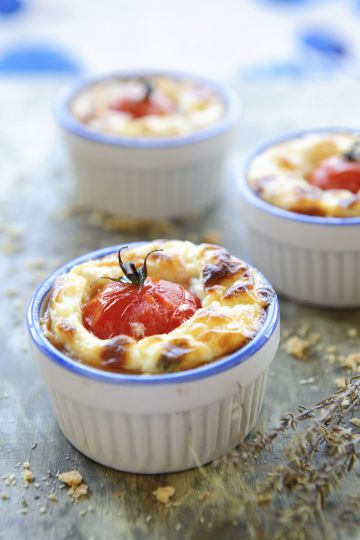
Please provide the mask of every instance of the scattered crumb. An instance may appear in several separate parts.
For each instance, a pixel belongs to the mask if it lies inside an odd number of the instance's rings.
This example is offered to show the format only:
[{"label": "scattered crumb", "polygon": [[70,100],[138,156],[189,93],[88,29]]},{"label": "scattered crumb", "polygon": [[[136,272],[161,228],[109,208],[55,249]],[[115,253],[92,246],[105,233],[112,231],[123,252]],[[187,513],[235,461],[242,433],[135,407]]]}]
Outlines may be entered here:
[{"label": "scattered crumb", "polygon": [[286,328],[283,331],[282,329],[281,335],[283,339],[285,339],[289,337],[291,333],[290,329]]},{"label": "scattered crumb", "polygon": [[57,496],[55,492],[50,492],[48,496],[49,497],[47,498],[53,502],[57,502],[58,500]]},{"label": "scattered crumb", "polygon": [[1,492],[0,495],[1,499],[4,500],[9,500],[10,497],[8,493],[6,492]]},{"label": "scattered crumb", "polygon": [[86,510],[84,509],[79,512],[79,516],[81,516],[81,517],[86,515]]},{"label": "scattered crumb", "polygon": [[29,469],[30,467],[30,463],[27,461],[26,460],[23,464],[23,469]]},{"label": "scattered crumb", "polygon": [[358,330],[355,328],[349,328],[347,332],[348,337],[353,338],[357,337],[358,334]]},{"label": "scattered crumb", "polygon": [[153,494],[157,500],[163,504],[166,504],[170,503],[170,499],[174,494],[175,492],[175,488],[171,486],[162,486],[153,491]]},{"label": "scattered crumb", "polygon": [[340,377],[336,379],[335,378],[335,382],[337,386],[341,389],[346,387],[347,383],[346,384],[346,379],[344,377]]},{"label": "scattered crumb", "polygon": [[311,344],[309,340],[300,338],[300,337],[294,335],[287,339],[285,346],[286,352],[298,359],[304,360]]},{"label": "scattered crumb", "polygon": [[322,340],[322,336],[318,333],[314,332],[311,332],[308,336],[308,340],[310,341],[311,345],[313,345],[317,344]]},{"label": "scattered crumb", "polygon": [[39,512],[40,514],[44,514],[48,511],[47,510],[45,506],[40,506],[39,508]]},{"label": "scattered crumb", "polygon": [[82,483],[83,479],[82,475],[76,470],[71,470],[73,471],[62,472],[64,473],[59,473],[57,476],[60,481],[67,485],[72,487],[78,485]]},{"label": "scattered crumb", "polygon": [[82,483],[77,486],[75,488],[75,486],[70,488],[67,493],[75,499],[77,499],[83,496],[87,495],[88,491],[88,486],[86,483]]},{"label": "scattered crumb", "polygon": [[15,474],[12,473],[12,474],[5,475],[5,482],[4,482],[6,486],[12,487],[16,485],[16,478]]},{"label": "scattered crumb", "polygon": [[18,240],[22,239],[25,233],[24,229],[20,227],[16,226],[11,226],[13,227],[8,227],[6,231],[10,238],[15,239],[13,240]]},{"label": "scattered crumb", "polygon": [[175,531],[178,531],[182,529],[182,527],[181,523],[177,523],[175,527]]},{"label": "scattered crumb", "polygon": [[26,468],[23,470],[22,477],[25,484],[26,485],[34,481],[35,477],[33,472],[30,469]]},{"label": "scattered crumb", "polygon": [[45,262],[43,258],[41,257],[36,257],[31,259],[27,262],[27,266],[29,270],[40,270],[44,269],[45,266]]},{"label": "scattered crumb", "polygon": [[57,476],[59,480],[71,488],[67,492],[69,496],[73,497],[73,499],[77,499],[88,494],[88,485],[83,481],[83,477],[77,470],[67,471],[68,472],[59,473]]},{"label": "scattered crumb", "polygon": [[360,428],[360,418],[352,418],[350,421],[353,425],[359,428]]},{"label": "scattered crumb", "polygon": [[300,384],[302,385],[311,384],[315,382],[315,379],[313,377],[309,377],[311,378],[305,379],[300,380]]},{"label": "scattered crumb", "polygon": [[341,361],[341,366],[350,369],[353,373],[359,372],[360,374],[360,354],[359,352],[357,353],[352,353],[347,356],[342,360]]},{"label": "scattered crumb", "polygon": [[152,518],[151,515],[147,515],[145,519],[145,520],[147,523],[151,521]]},{"label": "scattered crumb", "polygon": [[6,296],[10,297],[14,297],[18,295],[19,293],[20,292],[16,289],[12,287],[8,287],[4,292],[5,292]]},{"label": "scattered crumb", "polygon": [[309,331],[310,330],[310,326],[309,323],[305,322],[303,322],[300,327],[299,327],[297,332],[300,337],[305,337]]},{"label": "scattered crumb", "polygon": [[89,214],[89,220],[92,225],[98,226],[107,231],[112,231],[116,232],[120,231],[130,233],[135,233],[146,230],[151,234],[159,233],[165,235],[171,234],[175,226],[168,220],[141,220],[134,218],[124,218],[116,216],[108,215],[98,211],[91,211]]},{"label": "scattered crumb", "polygon": [[72,217],[77,215],[81,213],[82,209],[83,208],[79,205],[73,204],[74,205],[69,205],[63,208],[57,213],[56,218],[60,221],[65,221]]},{"label": "scattered crumb", "polygon": [[9,239],[8,239],[3,243],[2,248],[2,250],[4,255],[10,256],[16,253],[19,249],[17,243]]}]

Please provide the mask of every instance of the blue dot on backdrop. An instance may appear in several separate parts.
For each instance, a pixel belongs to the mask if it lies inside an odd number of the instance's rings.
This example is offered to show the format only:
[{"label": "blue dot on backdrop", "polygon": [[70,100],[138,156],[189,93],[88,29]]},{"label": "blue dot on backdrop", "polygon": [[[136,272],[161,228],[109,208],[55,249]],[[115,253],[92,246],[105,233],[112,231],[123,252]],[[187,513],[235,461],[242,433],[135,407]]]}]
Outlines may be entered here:
[{"label": "blue dot on backdrop", "polygon": [[336,58],[340,59],[341,58],[350,55],[347,45],[338,35],[333,33],[331,30],[319,29],[310,29],[305,31],[302,31],[299,37],[303,45],[310,49],[319,53],[324,56],[335,59]]},{"label": "blue dot on backdrop", "polygon": [[261,2],[273,5],[296,7],[304,5],[308,5],[316,2],[323,1],[325,0],[261,0]]},{"label": "blue dot on backdrop", "polygon": [[23,1],[19,0],[0,0],[0,17],[6,17],[11,16],[18,13],[22,11],[25,6]]},{"label": "blue dot on backdrop", "polygon": [[80,70],[80,66],[77,61],[70,56],[69,53],[65,52],[54,46],[43,44],[22,44],[6,49],[0,56],[0,74],[77,74]]}]

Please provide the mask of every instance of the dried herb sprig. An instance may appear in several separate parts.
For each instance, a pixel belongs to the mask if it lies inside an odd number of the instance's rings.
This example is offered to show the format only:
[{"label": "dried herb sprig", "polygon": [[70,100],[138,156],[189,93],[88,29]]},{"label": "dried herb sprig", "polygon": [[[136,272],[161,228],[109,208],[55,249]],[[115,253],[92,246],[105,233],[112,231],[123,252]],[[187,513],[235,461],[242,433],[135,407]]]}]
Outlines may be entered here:
[{"label": "dried herb sprig", "polygon": [[[211,495],[201,508],[201,521],[203,528],[208,521],[217,522],[220,531],[222,523],[236,527],[237,536],[251,540],[306,540],[310,538],[334,538],[332,527],[325,518],[323,510],[332,493],[337,490],[353,468],[356,460],[360,455],[360,435],[341,423],[351,419],[356,408],[360,406],[360,377],[352,379],[344,388],[311,408],[300,407],[299,414],[287,414],[281,419],[278,427],[263,435],[259,435],[253,440],[242,442],[238,448],[208,467],[200,467],[199,472],[203,483],[197,485],[197,490],[204,490]],[[186,491],[181,501],[181,507],[186,506],[186,510],[195,513],[197,506],[193,504],[193,493]],[[354,505],[345,517],[348,521],[347,527],[353,526],[357,518],[357,509]],[[297,433],[287,441],[285,451],[275,444],[278,437],[282,439],[293,430]],[[272,459],[281,460],[281,464],[266,465],[271,451]],[[185,540],[193,538],[194,530],[190,530]],[[202,528],[198,533],[200,537],[203,532]],[[178,515],[173,515],[176,523]],[[226,477],[226,490],[223,484]],[[305,429],[300,429],[304,423]]]},{"label": "dried herb sprig", "polygon": [[[247,455],[252,455],[248,447],[255,449],[256,455],[269,448],[278,436],[289,429],[296,429],[301,422],[309,420],[309,425],[300,433],[291,439],[283,453],[283,463],[274,467],[262,481],[255,483],[256,501],[261,505],[274,505],[279,496],[286,494],[285,508],[277,512],[281,527],[300,526],[305,530],[308,523],[317,520],[321,527],[325,527],[322,514],[326,501],[333,491],[338,489],[341,482],[352,469],[356,461],[360,456],[360,435],[353,436],[352,430],[339,424],[346,420],[360,404],[360,380],[358,376],[348,383],[345,388],[311,408],[301,408],[298,415],[287,415],[282,418],[279,426],[263,436],[257,436],[255,440],[245,445]],[[279,537],[288,538],[281,533]]]},{"label": "dried herb sprig", "polygon": [[295,415],[289,413],[283,416],[280,420],[280,425],[268,432],[267,434],[257,433],[254,439],[249,443],[252,449],[259,453],[269,447],[280,434],[290,429],[295,430],[299,423],[311,419],[315,420],[315,424],[310,426],[310,432],[313,427],[319,428],[321,426],[327,427],[339,423],[345,416],[350,414],[356,407],[360,406],[360,377],[354,377],[346,387],[340,390],[331,396],[323,400],[310,409],[299,405],[299,414]]}]

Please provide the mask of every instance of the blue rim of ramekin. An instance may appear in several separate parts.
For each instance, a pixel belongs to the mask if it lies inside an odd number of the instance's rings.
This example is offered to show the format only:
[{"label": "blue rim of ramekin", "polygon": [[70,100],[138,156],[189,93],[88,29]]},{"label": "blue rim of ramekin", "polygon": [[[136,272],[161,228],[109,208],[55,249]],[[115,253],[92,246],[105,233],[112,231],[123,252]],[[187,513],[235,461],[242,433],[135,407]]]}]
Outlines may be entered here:
[{"label": "blue rim of ramekin", "polygon": [[[51,361],[77,375],[92,379],[97,381],[115,384],[134,385],[175,384],[191,382],[226,371],[246,361],[267,343],[277,328],[280,316],[279,304],[276,294],[268,308],[265,320],[261,329],[252,341],[239,350],[221,359],[200,367],[185,371],[159,375],[135,375],[110,372],[88,366],[70,358],[54,347],[44,335],[40,322],[42,305],[52,287],[56,277],[71,270],[75,265],[94,259],[100,258],[117,252],[120,246],[113,246],[88,253],[70,261],[49,276],[36,290],[30,302],[27,313],[27,323],[29,332],[33,341],[40,351]],[[126,244],[132,247],[143,244],[143,241]],[[265,278],[265,282],[270,285]]]},{"label": "blue rim of ramekin", "polygon": [[310,225],[315,224],[329,226],[360,226],[360,217],[348,217],[344,218],[338,217],[327,217],[311,216],[300,214],[286,210],[271,204],[259,197],[250,187],[248,183],[248,170],[253,160],[262,153],[271,147],[286,141],[304,136],[308,134],[325,133],[339,133],[358,134],[360,129],[341,127],[322,127],[318,128],[312,128],[290,132],[270,139],[259,146],[247,156],[245,163],[242,177],[238,179],[238,184],[241,190],[249,201],[255,206],[267,213],[272,214],[278,217],[299,222]]},{"label": "blue rim of ramekin", "polygon": [[[160,149],[195,144],[222,134],[232,127],[238,122],[242,108],[239,97],[233,88],[208,78],[183,72],[155,70],[131,70],[108,73],[101,75],[80,77],[61,92],[55,104],[55,114],[60,126],[73,134],[99,144],[138,149],[156,148]],[[175,79],[186,80],[203,85],[211,89],[220,96],[225,105],[225,112],[223,117],[217,122],[212,125],[189,134],[181,136],[161,137],[154,139],[147,137],[126,137],[106,135],[92,130],[74,118],[70,110],[70,103],[81,90],[100,81],[115,78],[135,78],[142,76],[167,76]]]}]

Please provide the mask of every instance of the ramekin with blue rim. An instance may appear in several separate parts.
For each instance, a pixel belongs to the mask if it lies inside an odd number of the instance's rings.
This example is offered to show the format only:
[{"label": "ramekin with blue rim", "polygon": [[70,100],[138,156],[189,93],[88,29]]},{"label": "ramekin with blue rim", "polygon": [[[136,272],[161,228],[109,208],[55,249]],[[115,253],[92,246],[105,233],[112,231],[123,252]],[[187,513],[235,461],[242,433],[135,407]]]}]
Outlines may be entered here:
[{"label": "ramekin with blue rim", "polygon": [[[301,148],[305,141],[317,141],[319,146],[314,155],[310,145],[307,150],[314,159],[320,158],[317,167],[322,167],[326,160],[348,155],[350,150],[357,141],[358,131],[352,129],[332,127],[306,130],[287,134],[269,141],[257,148],[247,160],[243,176],[237,179],[239,188],[241,212],[249,228],[249,240],[253,263],[266,275],[279,293],[293,300],[321,307],[349,308],[360,306],[360,191],[356,193],[340,189],[322,191],[320,207],[317,199],[319,192],[318,188],[309,187],[309,196],[302,199],[304,184],[299,185],[298,198],[291,189],[286,194],[286,204],[290,207],[295,202],[296,211],[282,207],[281,192],[277,191],[273,166],[266,161],[271,152],[277,153],[280,148],[283,155],[277,155],[277,159],[284,160],[285,166],[291,168],[292,146]],[[254,169],[262,178],[269,200],[265,200],[254,188]],[[334,144],[335,139],[338,146],[333,150],[328,145]],[[277,197],[276,203],[270,202],[272,197]],[[257,160],[258,165],[257,170],[253,168]],[[287,181],[284,177],[283,187]]]},{"label": "ramekin with blue rim", "polygon": [[[241,107],[236,92],[226,85],[206,78],[184,73],[170,72],[129,71],[113,73],[99,77],[85,77],[77,80],[61,93],[56,103],[56,117],[66,144],[77,180],[78,196],[81,202],[92,208],[118,216],[142,220],[152,220],[187,216],[202,211],[217,202],[221,194],[227,175],[228,157],[236,135]],[[221,116],[214,122],[184,134],[178,133],[165,136],[145,136],[141,133],[135,136],[126,136],[102,132],[86,125],[77,119],[72,110],[73,103],[83,92],[111,81],[150,80],[152,77],[164,77],[179,83],[188,82],[208,90],[221,102],[223,110]],[[156,118],[151,118],[152,124],[156,123]]]},{"label": "ramekin with blue rim", "polygon": [[[44,335],[42,319],[54,281],[60,275],[68,272],[76,265],[117,253],[118,245],[87,254],[70,262],[51,275],[35,292],[29,306],[27,318],[33,356],[48,387],[58,422],[66,438],[82,453],[100,463],[116,469],[130,472],[150,474],[184,470],[209,462],[220,457],[233,447],[254,427],[263,403],[269,366],[275,356],[279,340],[279,307],[277,297],[273,295],[260,330],[252,340],[240,349],[211,363],[189,370],[163,374],[143,375],[110,372],[92,367],[71,358],[53,345]],[[265,286],[270,286],[264,278]]]}]

